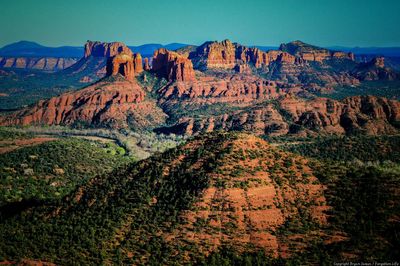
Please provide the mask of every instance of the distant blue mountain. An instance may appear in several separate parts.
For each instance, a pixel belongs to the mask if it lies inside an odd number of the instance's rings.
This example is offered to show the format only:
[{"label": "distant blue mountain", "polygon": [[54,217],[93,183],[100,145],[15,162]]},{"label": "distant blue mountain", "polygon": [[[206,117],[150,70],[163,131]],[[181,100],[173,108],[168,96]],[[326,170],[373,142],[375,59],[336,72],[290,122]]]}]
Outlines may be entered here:
[{"label": "distant blue mountain", "polygon": [[138,53],[145,57],[148,57],[153,55],[154,51],[161,48],[165,48],[169,50],[175,50],[186,46],[189,44],[176,43],[172,43],[170,44],[165,45],[159,44],[145,44],[138,46],[128,46],[133,52]]},{"label": "distant blue mountain", "polygon": [[[47,47],[34,42],[26,41],[21,41],[7,45],[0,49],[0,56],[25,57],[73,57],[80,58],[83,54],[83,47],[70,46],[52,47]],[[331,46],[326,48],[333,50],[352,52],[357,55],[380,55],[388,57],[400,57],[400,47],[353,47]],[[175,50],[188,45],[189,44],[177,43],[171,43],[166,45],[158,44],[145,44],[137,46],[128,46],[132,51],[140,53],[145,57],[152,56],[155,50],[163,47],[169,50]],[[266,51],[279,49],[277,46],[254,46],[261,50]]]},{"label": "distant blue mountain", "polygon": [[21,41],[7,45],[0,49],[0,56],[8,56],[31,57],[82,57],[83,53],[83,47],[64,46],[60,47],[49,47],[43,46],[37,43],[28,41]]},{"label": "distant blue mountain", "polygon": [[341,51],[350,52],[351,52],[357,55],[380,55],[388,57],[400,57],[400,47],[352,47],[334,46],[330,46],[332,47],[327,47],[328,49]]},{"label": "distant blue mountain", "polygon": [[[35,42],[25,41],[21,41],[7,45],[0,49],[0,56],[25,57],[75,57],[79,58],[83,56],[83,47],[66,46],[58,47],[47,47],[39,44]],[[155,50],[163,47],[169,50],[175,50],[188,45],[187,44],[177,43],[172,43],[167,45],[157,44],[145,44],[138,46],[128,46],[132,51],[140,53],[144,56],[152,56]]]}]

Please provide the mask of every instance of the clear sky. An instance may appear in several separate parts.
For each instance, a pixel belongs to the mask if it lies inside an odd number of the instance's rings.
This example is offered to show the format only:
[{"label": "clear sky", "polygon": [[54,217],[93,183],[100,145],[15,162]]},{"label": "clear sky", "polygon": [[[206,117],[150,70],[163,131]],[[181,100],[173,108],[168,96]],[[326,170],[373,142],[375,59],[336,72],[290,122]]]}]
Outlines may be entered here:
[{"label": "clear sky", "polygon": [[208,40],[222,40],[227,38],[246,45],[276,45],[298,39],[312,44],[324,46],[340,45],[347,46],[400,46],[400,0],[237,0],[124,0],[4,0],[0,0],[0,46],[20,40],[28,40],[51,46],[72,45],[77,46],[82,45],[86,40],[121,41],[129,45],[137,45],[147,43],[167,43],[176,42],[200,44]]}]

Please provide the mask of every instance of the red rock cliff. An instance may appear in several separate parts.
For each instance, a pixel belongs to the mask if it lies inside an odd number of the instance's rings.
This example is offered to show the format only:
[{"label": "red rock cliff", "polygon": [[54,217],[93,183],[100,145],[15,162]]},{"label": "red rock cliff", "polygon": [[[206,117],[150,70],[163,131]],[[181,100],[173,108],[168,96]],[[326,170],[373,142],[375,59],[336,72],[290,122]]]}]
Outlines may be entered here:
[{"label": "red rock cliff", "polygon": [[133,55],[132,51],[124,44],[120,42],[114,42],[108,43],[95,41],[95,42],[91,41],[87,41],[84,47],[84,57],[86,58],[90,56],[97,57],[112,57],[121,53],[124,53],[129,55]]},{"label": "red rock cliff", "polygon": [[134,60],[132,56],[123,53],[115,56],[109,59],[109,61],[107,64],[107,71],[106,75],[109,76],[114,76],[118,74],[120,74],[129,80],[133,80],[135,75]]},{"label": "red rock cliff", "polygon": [[59,96],[46,100],[39,101],[36,105],[21,110],[5,116],[0,116],[0,125],[70,125],[77,122],[81,122],[96,126],[106,126],[116,128],[126,127],[132,124],[139,127],[146,127],[163,122],[164,115],[160,109],[153,103],[145,100],[145,93],[141,87],[135,82],[129,81],[118,77],[112,82],[106,81],[102,81],[77,91],[65,93]]},{"label": "red rock cliff", "polygon": [[162,48],[154,52],[152,67],[152,70],[160,76],[164,77],[171,81],[195,81],[195,74],[193,69],[193,65],[191,60],[175,52],[169,51],[164,48]]}]

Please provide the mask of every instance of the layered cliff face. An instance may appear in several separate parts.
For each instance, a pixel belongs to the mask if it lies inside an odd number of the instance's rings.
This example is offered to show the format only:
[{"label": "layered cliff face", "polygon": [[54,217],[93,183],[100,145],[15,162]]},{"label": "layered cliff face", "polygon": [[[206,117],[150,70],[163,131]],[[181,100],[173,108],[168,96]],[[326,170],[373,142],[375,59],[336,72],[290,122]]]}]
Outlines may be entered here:
[{"label": "layered cliff face", "polygon": [[32,107],[20,110],[7,117],[0,117],[0,125],[71,125],[80,123],[97,126],[103,126],[116,128],[127,127],[131,124],[135,124],[139,128],[151,127],[155,124],[162,123],[164,119],[164,115],[160,109],[152,102],[145,101],[145,93],[139,85],[133,81],[129,81],[119,76],[111,77],[78,91],[66,93],[48,100],[41,101]]},{"label": "layered cliff face", "polygon": [[234,68],[237,63],[250,63],[257,68],[268,66],[274,61],[285,62],[293,64],[300,64],[308,61],[323,62],[324,60],[343,59],[354,61],[354,55],[350,53],[332,51],[303,43],[299,41],[292,42],[287,44],[282,44],[278,50],[273,50],[266,52],[254,47],[250,48],[236,43],[232,43],[228,39],[221,42],[206,42],[188,55],[195,62],[195,66],[199,68],[221,68],[230,69]]},{"label": "layered cliff face", "polygon": [[123,52],[108,59],[107,68],[106,76],[114,76],[120,73],[124,77],[129,80],[133,80],[136,74],[143,72],[142,61],[140,54],[136,54],[134,55],[130,54],[126,54]]},{"label": "layered cliff face", "polygon": [[[88,41],[85,45],[84,53],[84,57],[79,60],[76,64],[65,70],[63,74],[70,75],[82,75],[82,80],[97,80],[104,77],[108,74],[115,72],[118,72],[125,76],[122,72],[129,72],[128,76],[134,73],[134,75],[141,73],[143,70],[142,59],[140,53],[133,53],[125,44],[118,42],[107,43],[95,41],[97,42]],[[110,71],[109,68],[117,68],[123,61],[125,66],[125,70],[121,68],[121,71],[115,69]],[[113,64],[113,59],[115,66],[110,66],[107,65]],[[133,61],[130,63],[126,62],[128,61]],[[127,58],[132,58],[128,60]]]},{"label": "layered cliff face", "polygon": [[353,76],[351,72],[345,71],[338,71],[333,67],[327,64],[322,66],[318,65],[316,66],[289,54],[285,53],[280,55],[277,60],[271,63],[265,74],[268,79],[277,80],[290,84],[292,83],[297,84],[301,84],[307,87],[328,87],[338,85],[357,85],[361,82],[357,78]]},{"label": "layered cliff face", "polygon": [[190,54],[190,58],[196,59],[196,64],[200,65],[204,65],[204,67],[209,68],[227,68],[232,69],[236,64],[236,48],[233,43],[228,40],[225,40],[221,42],[207,42],[197,48],[195,54],[191,55]]},{"label": "layered cliff face", "polygon": [[0,57],[0,68],[9,68],[30,69],[48,71],[57,71],[65,69],[71,66],[79,60],[75,58],[66,58],[44,57],[39,58],[33,57]]},{"label": "layered cliff face", "polygon": [[[35,105],[13,113],[8,116],[0,117],[0,124],[5,125],[73,125],[77,123],[105,127],[122,128],[120,127],[151,128],[165,121],[165,115],[154,101],[145,100],[146,93],[138,84],[135,79],[135,75],[143,71],[142,59],[140,54],[135,54],[122,43],[111,43],[89,42],[85,46],[85,57],[63,73],[68,74],[76,74],[83,71],[96,71],[90,74],[99,74],[108,76],[94,84],[77,91],[65,93],[47,100],[40,101]],[[91,80],[89,76],[84,76],[85,80]]]},{"label": "layered cliff face", "polygon": [[258,73],[265,75],[270,79],[293,83],[308,85],[312,84],[316,84],[320,86],[353,85],[358,84],[359,80],[353,75],[351,71],[357,64],[354,60],[354,54],[329,50],[310,45],[297,41],[281,45],[279,50],[272,50],[266,52],[254,47],[248,47],[226,40],[221,42],[207,42],[188,53],[182,50],[182,54],[187,54],[193,62],[195,69],[204,70],[208,69],[215,70],[229,70],[233,69],[240,73],[250,73],[249,69],[243,69],[247,65],[254,66]]},{"label": "layered cliff face", "polygon": [[346,59],[354,61],[354,54],[336,51],[331,51],[327,49],[322,48],[307,44],[300,41],[295,41],[285,44],[281,44],[279,50],[287,52],[304,60],[309,61],[314,61],[321,62],[325,60],[338,59]]},{"label": "layered cliff face", "polygon": [[353,70],[352,74],[360,80],[364,80],[368,81],[375,80],[394,80],[398,78],[399,78],[399,74],[392,70],[392,69],[385,67],[385,61],[383,57],[378,57],[374,58],[370,61],[365,63],[361,63]]},{"label": "layered cliff face", "polygon": [[90,56],[97,57],[112,57],[121,53],[125,53],[126,54],[131,55],[133,54],[131,50],[124,44],[120,42],[114,42],[108,43],[96,41],[95,42],[91,41],[87,41],[84,47],[84,57],[86,58]]},{"label": "layered cliff face", "polygon": [[[156,51],[152,59],[151,73],[147,73],[139,78],[152,96],[145,99],[145,92],[136,82],[135,76],[143,71],[141,54],[134,54],[122,43],[110,43],[88,42],[85,47],[85,57],[73,66],[61,72],[65,74],[76,74],[84,70],[94,75],[109,77],[78,92],[64,94],[13,114],[0,120],[2,125],[23,124],[73,124],[79,121],[98,126],[128,127],[133,118],[141,117],[140,126],[148,122],[151,127],[164,126],[165,114],[169,115],[167,127],[161,130],[168,133],[191,134],[218,129],[229,130],[242,130],[260,134],[280,135],[289,133],[304,134],[312,134],[316,132],[345,134],[355,132],[362,132],[368,134],[376,134],[397,132],[398,114],[398,102],[377,98],[359,98],[359,107],[355,107],[356,100],[337,101],[320,98],[310,101],[287,96],[292,93],[309,96],[310,88],[325,88],[329,85],[342,84],[358,85],[361,80],[388,79],[397,78],[396,74],[385,67],[383,58],[378,58],[364,64],[358,64],[351,59],[351,55],[339,52],[334,52],[297,42],[283,45],[279,51],[263,52],[256,48],[250,48],[226,41],[220,42],[209,42],[197,48],[181,49],[177,52],[169,51],[163,48]],[[200,63],[212,69],[195,73],[192,60],[198,68]],[[91,76],[83,76],[82,81],[95,81]],[[147,59],[144,66],[147,71],[150,67]],[[160,77],[168,80],[167,84],[160,82]]]},{"label": "layered cliff face", "polygon": [[161,48],[154,53],[152,65],[152,71],[156,73],[158,76],[163,77],[170,81],[195,81],[195,74],[191,60],[175,52],[170,51],[165,49],[166,48]]},{"label": "layered cliff face", "polygon": [[340,101],[323,98],[318,98],[314,101],[308,101],[296,99],[288,97],[282,100],[280,104],[282,109],[289,113],[295,124],[303,126],[308,129],[330,133],[363,133],[375,135],[380,134],[394,133],[398,131],[396,125],[400,120],[400,102],[372,96],[353,96]]},{"label": "layered cliff face", "polygon": [[217,130],[236,130],[250,132],[259,135],[311,134],[348,134],[359,133],[372,135],[385,134],[392,134],[399,131],[398,124],[400,121],[400,102],[372,96],[356,96],[347,98],[342,101],[338,101],[324,98],[319,98],[309,101],[289,95],[287,95],[275,103],[258,104],[249,108],[240,108],[225,114],[204,116],[202,118],[188,117],[183,118],[174,126],[169,129],[172,133],[190,135],[202,132],[207,132]]},{"label": "layered cliff face", "polygon": [[179,82],[167,85],[158,90],[159,102],[164,107],[168,106],[169,109],[176,104],[184,105],[185,104],[193,105],[198,104],[216,104],[225,103],[240,104],[245,103],[250,104],[258,101],[277,98],[284,93],[279,90],[277,84],[274,82],[265,80],[255,76],[248,75],[242,74],[244,75],[234,75],[226,79],[216,79],[208,77],[203,77],[193,82]]},{"label": "layered cliff face", "polygon": [[[160,233],[169,245],[180,246],[190,244],[196,247],[200,247],[198,253],[209,253],[224,245],[229,246],[242,251],[263,250],[273,257],[290,256],[297,251],[309,245],[316,236],[321,237],[323,231],[306,228],[305,222],[321,225],[327,225],[327,215],[323,212],[330,208],[326,203],[324,192],[325,188],[314,175],[306,159],[296,155],[286,153],[274,148],[259,138],[244,134],[217,133],[196,138],[179,148],[186,151],[180,156],[175,156],[173,162],[166,167],[161,173],[171,174],[181,167],[193,172],[188,180],[198,180],[199,174],[204,169],[209,169],[210,161],[219,167],[206,173],[207,186],[194,202],[194,206],[181,214],[181,224],[169,232]],[[304,230],[299,231],[296,238],[290,238],[279,230],[288,221],[295,223]],[[198,161],[193,160],[198,152],[202,155]],[[288,166],[283,171],[282,165]],[[315,230],[311,235],[310,230]]]}]

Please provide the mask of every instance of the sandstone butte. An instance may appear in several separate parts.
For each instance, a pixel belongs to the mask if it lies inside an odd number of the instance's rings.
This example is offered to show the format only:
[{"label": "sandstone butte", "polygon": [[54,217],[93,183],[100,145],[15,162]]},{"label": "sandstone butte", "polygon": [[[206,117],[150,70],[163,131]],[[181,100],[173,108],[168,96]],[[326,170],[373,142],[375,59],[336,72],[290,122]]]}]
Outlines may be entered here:
[{"label": "sandstone butte", "polygon": [[353,75],[360,80],[394,80],[399,78],[399,74],[394,71],[391,69],[386,67],[384,57],[378,57],[374,58],[368,62],[359,64],[353,71]]},{"label": "sandstone butte", "polygon": [[152,69],[158,76],[163,77],[170,81],[195,81],[195,74],[191,60],[175,52],[170,51],[165,49],[166,48],[162,48],[154,52],[152,65]]},{"label": "sandstone butte", "polygon": [[208,68],[219,68],[232,69],[238,64],[249,63],[253,64],[256,68],[260,68],[264,66],[268,66],[273,62],[284,62],[293,64],[296,63],[301,64],[307,61],[315,61],[322,62],[323,60],[336,59],[346,59],[354,61],[354,55],[351,53],[337,52],[308,45],[298,41],[281,45],[279,50],[273,50],[265,52],[257,48],[253,47],[251,48],[234,43],[228,40],[225,40],[221,42],[207,42],[200,46],[193,52],[189,54],[189,58],[193,60],[196,66]]},{"label": "sandstone butte", "polygon": [[84,47],[84,58],[86,58],[90,56],[97,57],[112,57],[122,53],[124,53],[132,56],[133,52],[124,44],[120,42],[115,42],[107,43],[95,41],[87,41]]},{"label": "sandstone butte", "polygon": [[145,117],[149,117],[155,123],[162,123],[165,116],[154,103],[145,101],[145,93],[142,88],[138,85],[134,78],[136,74],[143,71],[142,60],[140,54],[134,54],[124,45],[120,43],[110,43],[88,42],[85,46],[85,57],[107,57],[106,78],[78,91],[68,92],[56,97],[46,100],[42,100],[32,107],[22,109],[6,117],[0,117],[0,124],[7,125],[15,124],[24,125],[34,124],[55,125],[62,124],[71,125],[78,121],[90,124],[99,125],[108,125],[114,127],[127,127],[127,120],[131,118],[137,126],[149,126],[150,122],[146,121]]},{"label": "sandstone butte", "polygon": [[109,76],[114,76],[118,74],[120,74],[124,77],[129,80],[134,80],[135,74],[141,73],[143,70],[142,64],[142,60],[140,54],[138,54],[130,55],[123,52],[122,53],[114,56],[110,58],[107,64],[107,68],[106,75]]},{"label": "sandstone butte", "polygon": [[294,41],[289,43],[280,45],[279,50],[287,52],[291,54],[299,57],[304,60],[309,61],[315,61],[322,62],[323,60],[327,60],[335,58],[340,59],[346,59],[354,61],[354,53],[348,53],[337,51],[331,51],[327,49],[322,48],[307,44],[300,41]]},{"label": "sandstone butte", "polygon": [[[191,117],[190,112],[168,128],[169,132],[189,135],[201,132],[219,129],[230,130],[242,130],[259,134],[281,135],[289,133],[320,132],[341,134],[355,132],[364,132],[368,134],[395,133],[397,129],[395,125],[400,119],[399,101],[369,96],[357,96],[338,101],[318,97],[311,102],[291,95],[304,91],[303,81],[295,78],[315,74],[315,70],[310,67],[308,60],[324,61],[328,58],[351,61],[356,67],[353,73],[334,73],[321,70],[317,73],[320,80],[332,83],[342,83],[355,84],[362,79],[375,79],[396,77],[396,73],[385,67],[383,58],[377,58],[367,63],[361,64],[354,63],[352,54],[331,51],[297,42],[282,45],[281,50],[264,52],[256,48],[248,48],[226,40],[222,42],[208,42],[197,48],[185,50],[184,54],[167,50],[163,48],[154,52],[151,71],[160,77],[164,77],[170,82],[156,91],[158,98],[157,102],[145,100],[145,92],[136,81],[135,75],[143,71],[141,54],[135,54],[122,43],[115,43],[86,42],[84,61],[96,58],[107,58],[105,73],[109,78],[78,91],[65,93],[9,115],[0,117],[0,125],[55,124],[72,124],[79,121],[99,126],[106,124],[116,127],[129,127],[128,117],[133,117],[133,124],[142,126],[147,125],[156,126],[165,121],[166,114],[172,115],[181,108],[209,106],[215,104],[227,104],[235,109],[221,114],[210,113],[200,118]],[[278,81],[267,80],[252,73],[252,67],[262,67],[273,63],[279,63],[273,67]],[[194,68],[201,69],[201,64],[216,68],[232,67],[237,72],[221,72],[216,75],[200,72],[196,78]],[[146,58],[144,67],[147,71],[150,66]],[[146,118],[147,114],[154,118],[152,123]],[[275,105],[265,101],[275,99]],[[298,84],[294,84],[288,79],[295,80]]]}]

